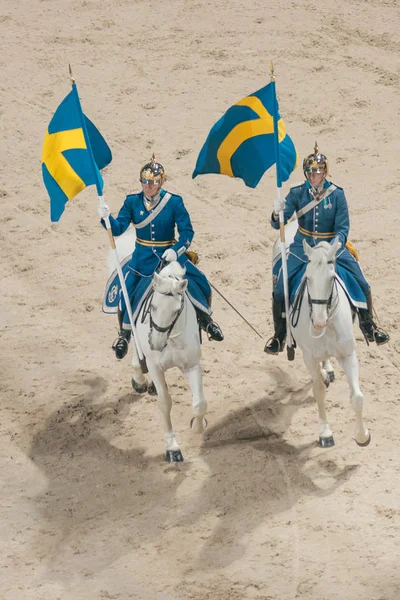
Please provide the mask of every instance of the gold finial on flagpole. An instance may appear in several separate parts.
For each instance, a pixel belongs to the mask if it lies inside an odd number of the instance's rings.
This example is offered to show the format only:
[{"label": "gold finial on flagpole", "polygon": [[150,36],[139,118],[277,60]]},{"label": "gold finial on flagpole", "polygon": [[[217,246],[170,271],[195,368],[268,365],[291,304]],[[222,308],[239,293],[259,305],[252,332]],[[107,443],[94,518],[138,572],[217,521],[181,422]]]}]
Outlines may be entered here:
[{"label": "gold finial on flagpole", "polygon": [[270,75],[271,81],[275,81],[274,69],[274,65],[271,59],[270,66]]},{"label": "gold finial on flagpole", "polygon": [[75,80],[72,74],[72,71],[70,63],[69,64],[69,73],[72,85],[73,84],[75,83]]}]

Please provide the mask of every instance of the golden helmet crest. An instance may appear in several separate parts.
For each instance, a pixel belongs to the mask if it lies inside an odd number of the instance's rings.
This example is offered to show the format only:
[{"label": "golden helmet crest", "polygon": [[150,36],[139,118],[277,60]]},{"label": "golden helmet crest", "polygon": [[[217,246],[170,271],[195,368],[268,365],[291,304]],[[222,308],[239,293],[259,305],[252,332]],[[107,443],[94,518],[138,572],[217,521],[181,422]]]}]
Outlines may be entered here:
[{"label": "golden helmet crest", "polygon": [[303,162],[303,171],[307,178],[307,173],[313,172],[314,173],[321,173],[326,172],[326,175],[328,175],[328,160],[325,155],[320,153],[317,142],[315,142],[314,153],[306,157]]},{"label": "golden helmet crest", "polygon": [[154,153],[153,154],[150,162],[146,163],[143,167],[140,172],[140,179],[141,183],[163,184],[165,180],[165,173],[164,168],[161,164],[156,161]]}]

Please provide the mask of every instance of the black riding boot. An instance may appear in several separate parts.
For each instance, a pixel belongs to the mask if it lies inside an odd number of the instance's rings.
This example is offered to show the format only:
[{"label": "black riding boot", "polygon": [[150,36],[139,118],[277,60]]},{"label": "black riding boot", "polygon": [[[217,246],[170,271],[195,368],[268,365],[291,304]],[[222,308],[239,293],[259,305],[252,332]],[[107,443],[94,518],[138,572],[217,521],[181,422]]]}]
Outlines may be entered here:
[{"label": "black riding boot", "polygon": [[224,337],[221,329],[218,324],[214,322],[211,318],[211,316],[204,312],[196,309],[198,321],[200,326],[206,333],[209,339],[217,341],[223,341]]},{"label": "black riding boot", "polygon": [[366,297],[367,303],[367,309],[359,309],[359,322],[360,328],[363,334],[368,342],[373,342],[375,341],[377,345],[382,345],[386,343],[390,340],[390,336],[384,331],[377,326],[373,320],[373,316],[372,297],[370,292]]},{"label": "black riding boot", "polygon": [[129,342],[131,338],[131,329],[123,329],[123,319],[122,321],[123,316],[122,312],[118,309],[118,319],[120,330],[118,337],[113,344],[112,348],[115,352],[116,358],[121,359],[125,357],[128,351]]},{"label": "black riding boot", "polygon": [[264,348],[264,352],[268,354],[276,355],[283,351],[285,346],[286,336],[286,319],[282,315],[283,308],[281,303],[279,302],[273,297],[273,304],[272,308],[274,325],[274,336],[268,340]]}]

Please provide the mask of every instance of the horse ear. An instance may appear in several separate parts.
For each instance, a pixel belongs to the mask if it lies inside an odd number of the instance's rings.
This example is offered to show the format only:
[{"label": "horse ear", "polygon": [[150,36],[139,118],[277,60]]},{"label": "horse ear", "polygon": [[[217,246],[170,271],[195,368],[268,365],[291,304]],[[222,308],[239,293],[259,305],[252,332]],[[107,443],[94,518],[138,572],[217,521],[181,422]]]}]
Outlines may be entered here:
[{"label": "horse ear", "polygon": [[309,245],[305,239],[303,241],[303,248],[305,253],[307,257],[309,257],[312,250],[311,246]]},{"label": "horse ear", "polygon": [[339,239],[339,237],[336,237],[334,241],[333,246],[335,248],[335,252],[340,249],[342,245]]},{"label": "horse ear", "polygon": [[153,287],[156,288],[163,282],[163,278],[161,277],[156,273],[154,273],[153,278]]},{"label": "horse ear", "polygon": [[341,247],[342,245],[340,241],[338,236],[336,237],[335,237],[333,242],[331,245],[331,250],[329,254],[329,258],[332,259],[335,257],[336,253]]},{"label": "horse ear", "polygon": [[188,284],[188,280],[185,279],[177,283],[175,289],[177,293],[183,293],[186,289]]}]

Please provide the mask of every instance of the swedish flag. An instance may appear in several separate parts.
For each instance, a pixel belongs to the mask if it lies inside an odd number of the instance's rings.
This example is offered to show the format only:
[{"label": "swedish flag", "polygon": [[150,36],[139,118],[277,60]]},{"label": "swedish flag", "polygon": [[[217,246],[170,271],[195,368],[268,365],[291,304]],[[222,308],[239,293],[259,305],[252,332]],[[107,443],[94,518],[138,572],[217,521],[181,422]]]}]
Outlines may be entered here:
[{"label": "swedish flag", "polygon": [[42,154],[42,173],[44,183],[50,198],[50,217],[52,222],[58,221],[64,211],[66,202],[74,197],[86,187],[95,183],[99,195],[102,195],[103,181],[100,170],[110,163],[112,159],[111,151],[100,133],[89,119],[83,114],[78,95],[76,84],[73,82],[71,91],[60,104],[52,118],[45,136]]},{"label": "swedish flag", "polygon": [[[206,141],[201,150],[192,177],[202,174],[213,173],[222,174],[243,179],[247,186],[255,188],[258,184],[265,171],[276,163],[279,170],[278,178],[282,181],[286,181],[297,164],[297,154],[292,140],[286,133],[285,125],[279,114],[275,91],[275,84],[272,82],[263,88],[241,100],[231,107],[211,129]],[[276,144],[274,122],[274,110],[277,124],[277,134],[279,144]],[[279,156],[277,161],[275,147],[279,147]]]}]

